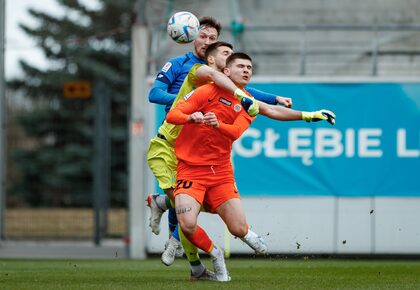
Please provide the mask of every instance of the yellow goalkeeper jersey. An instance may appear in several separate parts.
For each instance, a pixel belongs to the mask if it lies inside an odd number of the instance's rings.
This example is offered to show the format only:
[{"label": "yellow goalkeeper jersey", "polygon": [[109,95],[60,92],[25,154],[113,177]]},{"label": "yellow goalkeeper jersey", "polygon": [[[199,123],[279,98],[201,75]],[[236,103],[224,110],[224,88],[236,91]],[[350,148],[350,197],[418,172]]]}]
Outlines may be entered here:
[{"label": "yellow goalkeeper jersey", "polygon": [[[181,87],[171,107],[171,109],[175,107],[179,100],[180,100],[185,96],[193,91],[197,87],[205,83],[197,83],[196,71],[199,67],[205,64],[195,64],[190,70]],[[175,125],[167,123],[165,120],[158,130],[159,134],[162,134],[170,144],[174,145],[175,141],[177,138],[183,126],[181,125]]]}]

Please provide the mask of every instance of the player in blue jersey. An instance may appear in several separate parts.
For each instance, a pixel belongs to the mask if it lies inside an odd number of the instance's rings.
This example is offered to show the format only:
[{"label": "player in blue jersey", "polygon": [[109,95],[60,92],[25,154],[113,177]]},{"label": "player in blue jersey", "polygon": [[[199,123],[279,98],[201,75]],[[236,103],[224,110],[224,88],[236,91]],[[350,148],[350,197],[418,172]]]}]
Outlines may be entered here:
[{"label": "player in blue jersey", "polygon": [[[194,51],[185,54],[171,59],[162,67],[155,80],[149,93],[149,102],[158,104],[165,105],[165,111],[168,112],[184,80],[192,66],[198,63],[205,64],[204,56],[208,45],[217,41],[220,33],[221,27],[220,23],[211,17],[204,17],[200,19],[200,31],[198,36],[194,43]],[[281,104],[287,107],[292,107],[292,99],[262,92],[253,88],[247,87],[246,89],[258,100],[262,101],[269,104]]]},{"label": "player in blue jersey", "polygon": [[[162,67],[155,80],[149,93],[149,101],[158,104],[165,105],[165,111],[168,112],[184,80],[192,66],[199,63],[204,64],[205,60],[204,58],[207,46],[217,41],[220,33],[221,27],[220,23],[212,17],[204,17],[200,19],[200,31],[197,39],[193,42],[194,50],[183,55],[171,59]],[[262,101],[269,104],[281,104],[287,107],[292,107],[292,99],[262,92],[253,88],[247,87],[247,91],[258,100]],[[168,216],[170,238],[173,232],[173,238],[168,241],[169,245],[173,247],[173,243],[177,243],[178,251],[177,255],[182,255],[182,248],[179,240],[178,231],[176,230],[177,221],[175,211],[170,208]],[[174,199],[173,192],[173,188],[163,188],[166,195],[173,201]],[[164,252],[163,256],[169,254]],[[167,245],[165,248],[168,249]]]}]

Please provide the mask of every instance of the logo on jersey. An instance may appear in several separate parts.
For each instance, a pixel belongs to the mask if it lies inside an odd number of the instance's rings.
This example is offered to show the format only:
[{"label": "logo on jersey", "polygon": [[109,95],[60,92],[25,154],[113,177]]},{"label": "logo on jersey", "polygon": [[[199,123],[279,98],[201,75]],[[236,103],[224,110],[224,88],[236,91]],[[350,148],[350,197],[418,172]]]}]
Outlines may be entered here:
[{"label": "logo on jersey", "polygon": [[232,104],[232,102],[222,97],[219,98],[219,102],[220,102],[228,106],[231,106]]},{"label": "logo on jersey", "polygon": [[157,79],[159,79],[163,77],[164,77],[164,75],[160,73],[157,75]]},{"label": "logo on jersey", "polygon": [[168,62],[163,66],[162,71],[162,72],[166,72],[165,73],[169,70],[172,65],[172,63]]},{"label": "logo on jersey", "polygon": [[234,111],[236,112],[240,112],[242,110],[242,106],[239,104],[235,104],[234,107]]},{"label": "logo on jersey", "polygon": [[190,97],[194,92],[194,90],[192,91],[191,92],[184,96],[184,100],[188,100]]}]

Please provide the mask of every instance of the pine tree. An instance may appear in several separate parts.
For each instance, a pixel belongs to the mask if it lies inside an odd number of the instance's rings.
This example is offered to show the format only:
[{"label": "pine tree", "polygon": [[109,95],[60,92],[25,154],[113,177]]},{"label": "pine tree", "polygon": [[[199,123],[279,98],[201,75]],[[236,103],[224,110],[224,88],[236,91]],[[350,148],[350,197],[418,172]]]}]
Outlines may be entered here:
[{"label": "pine tree", "polygon": [[127,181],[126,163],[127,155],[127,121],[130,96],[130,29],[132,21],[132,9],[133,1],[125,0],[114,1],[110,0],[100,0],[100,9],[89,9],[77,0],[56,0],[65,10],[65,16],[53,16],[31,8],[28,13],[39,22],[34,28],[23,24],[19,25],[27,34],[35,40],[50,62],[49,69],[39,69],[24,61],[20,62],[25,77],[8,82],[9,87],[22,92],[29,98],[32,105],[31,111],[20,115],[18,121],[28,137],[34,140],[31,146],[15,150],[14,157],[21,175],[20,182],[14,186],[10,193],[25,197],[26,201],[35,206],[92,206],[93,121],[94,117],[93,98],[83,99],[67,99],[63,97],[63,86],[66,82],[78,80],[90,81],[94,87],[98,80],[102,81],[111,98],[111,127],[110,131],[111,163],[111,204],[120,206],[126,204]]}]

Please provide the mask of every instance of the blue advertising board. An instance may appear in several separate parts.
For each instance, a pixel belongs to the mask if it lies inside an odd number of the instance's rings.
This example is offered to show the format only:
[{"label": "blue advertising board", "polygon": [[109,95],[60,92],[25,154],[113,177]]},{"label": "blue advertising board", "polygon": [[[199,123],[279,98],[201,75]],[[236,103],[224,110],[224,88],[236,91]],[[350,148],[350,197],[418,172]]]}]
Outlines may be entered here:
[{"label": "blue advertising board", "polygon": [[242,196],[260,196],[264,195],[297,196],[420,196],[420,83],[256,83],[251,86],[261,90],[293,98],[293,108],[297,110],[310,111],[321,109],[328,109],[334,111],[337,117],[335,127],[326,122],[310,123],[299,121],[285,122],[271,120],[261,115],[234,145],[234,161],[237,184]]},{"label": "blue advertising board", "polygon": [[[309,123],[302,121],[276,121],[259,115],[242,137],[234,143],[234,162],[237,185],[242,196],[320,196],[365,197],[375,196],[404,197],[420,197],[420,83],[328,83],[263,82],[251,84],[254,88],[292,98],[294,110],[311,111],[326,109],[333,111],[337,117],[335,127],[326,122]],[[157,126],[163,120],[163,109],[158,107]]]}]

